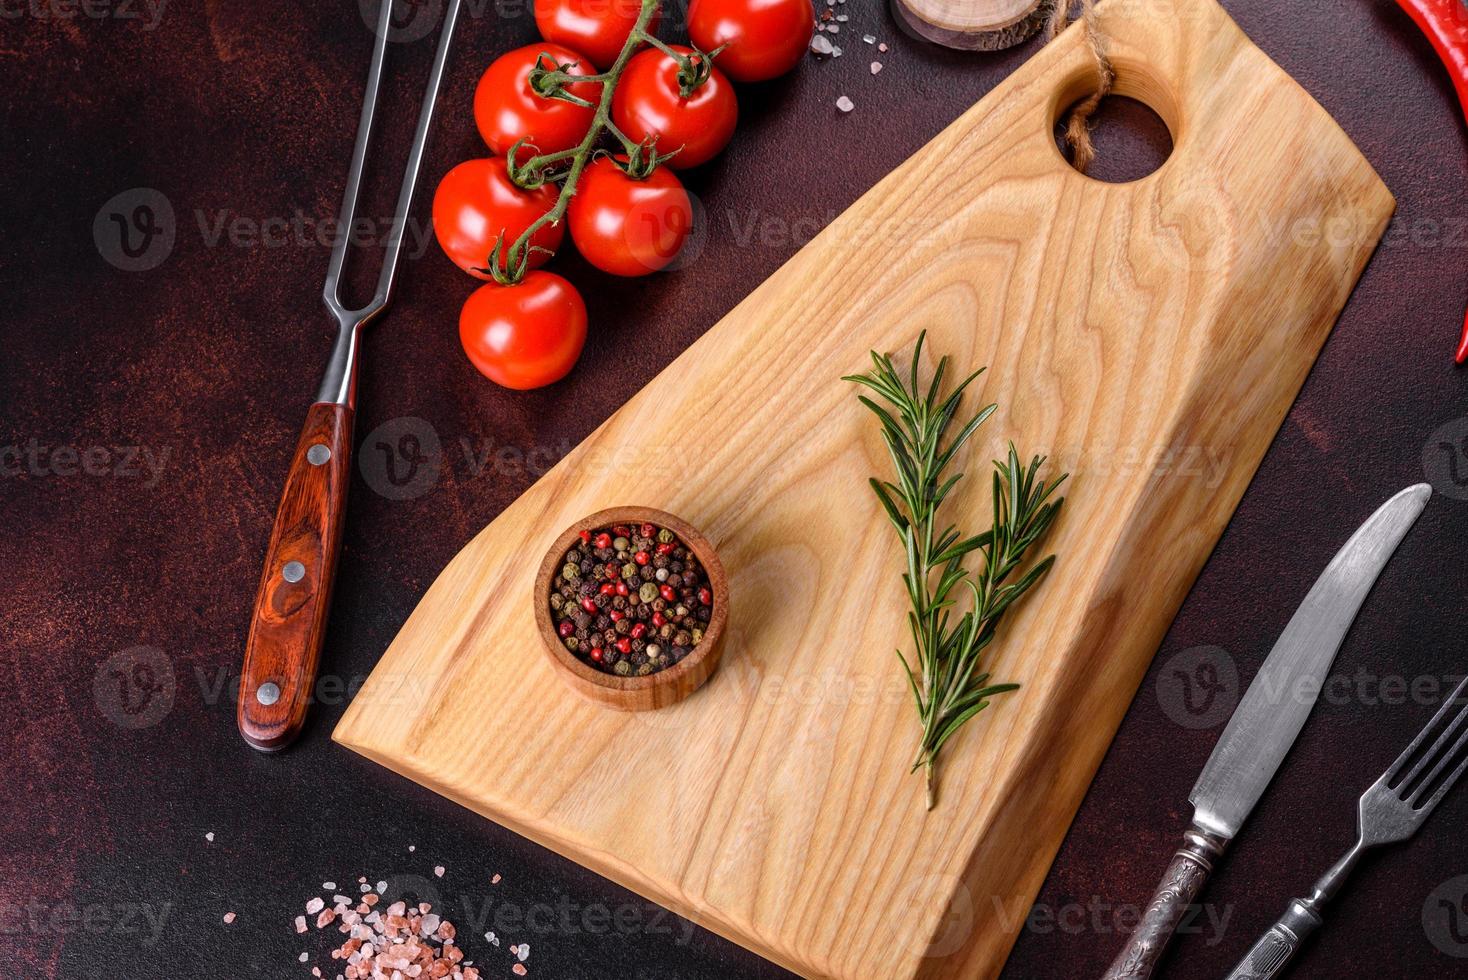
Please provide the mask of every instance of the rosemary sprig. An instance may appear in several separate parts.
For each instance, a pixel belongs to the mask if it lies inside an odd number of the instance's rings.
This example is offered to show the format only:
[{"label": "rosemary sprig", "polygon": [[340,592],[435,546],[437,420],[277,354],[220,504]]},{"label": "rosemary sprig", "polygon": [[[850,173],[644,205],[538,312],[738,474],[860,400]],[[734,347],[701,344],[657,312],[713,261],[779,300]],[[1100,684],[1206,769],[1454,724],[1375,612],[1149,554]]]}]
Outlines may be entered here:
[{"label": "rosemary sprig", "polygon": [[[887,407],[863,394],[858,399],[877,416],[896,471],[895,482],[870,479],[870,484],[901,539],[906,559],[902,579],[910,602],[909,623],[915,648],[912,661],[897,650],[919,713],[921,737],[912,771],[926,770],[928,809],[936,802],[936,770],[939,754],[949,739],[996,695],[1018,689],[1018,684],[990,684],[990,674],[980,669],[983,652],[993,641],[1002,615],[1045,576],[1055,560],[1050,554],[1016,577],[1029,552],[1056,519],[1065,498],[1050,499],[1067,475],[1048,483],[1037,478],[1045,457],[1034,457],[1026,468],[1011,443],[1006,461],[996,461],[993,477],[993,523],[988,531],[966,538],[952,523],[940,528],[936,513],[964,474],[945,475],[960,449],[998,407],[991,403],[969,419],[945,444],[944,439],[956,418],[964,391],[984,370],[975,371],[945,395],[941,392],[949,358],[942,358],[925,393],[918,385],[918,370],[925,334],[918,341],[907,380],[898,373],[890,357],[872,351],[874,369],[869,374],[844,377],[877,393]],[[961,585],[969,591],[973,605],[954,620]],[[976,551],[983,562],[976,574],[964,568],[965,558]]]}]

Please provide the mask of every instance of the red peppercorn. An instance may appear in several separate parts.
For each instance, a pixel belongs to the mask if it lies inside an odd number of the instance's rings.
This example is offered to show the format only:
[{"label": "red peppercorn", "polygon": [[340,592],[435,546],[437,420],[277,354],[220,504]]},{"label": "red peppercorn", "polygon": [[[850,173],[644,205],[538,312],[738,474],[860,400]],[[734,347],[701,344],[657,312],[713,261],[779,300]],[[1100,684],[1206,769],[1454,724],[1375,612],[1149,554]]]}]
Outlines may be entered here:
[{"label": "red peppercorn", "polygon": [[676,546],[673,542],[667,542],[665,543],[659,543],[656,548],[657,553],[661,555],[671,554],[675,550]]},{"label": "red peppercorn", "polygon": [[608,563],[606,566],[606,570],[608,577],[615,580],[621,578],[621,568],[615,563]]},{"label": "red peppercorn", "polygon": [[584,543],[590,543],[592,539],[592,533],[588,530],[581,530],[579,533],[580,540]]},{"label": "red peppercorn", "polygon": [[644,550],[642,550],[635,553],[633,560],[639,565],[644,566],[648,564],[652,557]]},{"label": "red peppercorn", "polygon": [[625,597],[630,595],[630,589],[625,581],[619,581],[615,583],[614,589],[617,595]]},{"label": "red peppercorn", "polygon": [[631,630],[631,636],[635,639],[640,639],[645,636],[647,629],[647,625],[644,623],[636,623]]},{"label": "red peppercorn", "polygon": [[596,613],[598,610],[597,606],[594,600],[589,596],[581,599],[581,605],[584,610],[589,613]]},{"label": "red peppercorn", "polygon": [[616,643],[616,647],[621,653],[626,654],[631,652],[631,640],[626,637],[621,637]]},{"label": "red peppercorn", "polygon": [[604,583],[600,588],[599,592],[603,595],[612,595],[616,593],[616,586],[612,583]]},{"label": "red peppercorn", "polygon": [[630,528],[624,525],[617,525],[613,527],[613,532],[618,536],[625,537],[629,537],[631,533]]},{"label": "red peppercorn", "polygon": [[698,597],[700,602],[704,605],[711,605],[712,601],[712,595],[709,589],[705,587],[698,589]]},{"label": "red peppercorn", "polygon": [[575,632],[575,626],[569,619],[561,622],[558,628],[558,633],[560,637],[565,638],[569,637]]},{"label": "red peppercorn", "polygon": [[624,613],[618,610],[613,609],[608,612],[608,616],[614,623],[624,618]]},{"label": "red peppercorn", "polygon": [[590,656],[595,662],[603,662],[603,650],[599,647],[593,647],[590,652]]},{"label": "red peppercorn", "polygon": [[667,624],[667,619],[662,612],[654,612],[652,618],[652,622],[655,627],[660,627]]},{"label": "red peppercorn", "polygon": [[663,599],[670,602],[675,601],[676,597],[676,593],[672,586],[664,584],[659,587],[659,592]]},{"label": "red peppercorn", "polygon": [[594,543],[595,547],[601,549],[610,548],[612,540],[610,535],[605,532],[603,532],[595,536]]},{"label": "red peppercorn", "polygon": [[657,529],[652,523],[643,523],[640,527],[640,533],[643,538],[654,538]]}]

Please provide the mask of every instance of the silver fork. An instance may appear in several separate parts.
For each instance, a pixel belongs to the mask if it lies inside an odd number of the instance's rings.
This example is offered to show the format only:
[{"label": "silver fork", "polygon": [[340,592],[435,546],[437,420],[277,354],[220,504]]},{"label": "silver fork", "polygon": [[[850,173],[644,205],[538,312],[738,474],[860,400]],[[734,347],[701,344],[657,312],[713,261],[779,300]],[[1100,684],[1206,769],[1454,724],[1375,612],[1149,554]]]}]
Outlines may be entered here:
[{"label": "silver fork", "polygon": [[381,0],[371,63],[323,297],[339,329],[315,403],[311,404],[295,451],[269,541],[246,644],[237,702],[237,725],[247,744],[266,752],[287,746],[301,731],[316,678],[342,534],[350,465],[361,330],[387,307],[461,1],[449,0],[408,156],[374,296],[362,307],[348,310],[340,299],[339,286],[355,221],[362,176],[373,129],[393,13],[402,0]]},{"label": "silver fork", "polygon": [[[1308,898],[1293,900],[1285,912],[1233,971],[1227,980],[1263,980],[1281,975],[1303,941],[1323,924],[1322,909],[1340,890],[1367,849],[1411,838],[1468,767],[1468,703],[1458,705],[1468,690],[1467,677],[1403,753],[1359,799],[1358,841],[1314,886]],[[1431,744],[1423,748],[1431,735]]]}]

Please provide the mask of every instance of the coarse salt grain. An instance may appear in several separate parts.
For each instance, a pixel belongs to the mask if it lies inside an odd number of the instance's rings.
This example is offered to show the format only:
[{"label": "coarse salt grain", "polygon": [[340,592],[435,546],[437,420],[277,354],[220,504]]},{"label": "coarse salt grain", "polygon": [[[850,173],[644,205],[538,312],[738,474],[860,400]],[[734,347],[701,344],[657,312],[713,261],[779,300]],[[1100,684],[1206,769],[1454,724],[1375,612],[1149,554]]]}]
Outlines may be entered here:
[{"label": "coarse salt grain", "polygon": [[213,832],[209,832],[205,834],[206,841],[213,843],[215,839],[215,835]]},{"label": "coarse salt grain", "polygon": [[875,75],[881,71],[883,67],[882,63],[875,61],[871,63],[870,69],[872,74]]},{"label": "coarse salt grain", "polygon": [[522,963],[515,963],[511,970],[518,976],[526,976],[528,971]]},{"label": "coarse salt grain", "polygon": [[388,884],[386,881],[378,881],[375,888],[377,893],[382,894],[387,890]]},{"label": "coarse salt grain", "polygon": [[850,113],[854,108],[854,102],[848,97],[844,95],[836,99],[836,105],[839,110],[844,113]]},{"label": "coarse salt grain", "polygon": [[223,916],[223,922],[226,924],[231,924],[236,920],[236,914],[231,911],[225,913]]},{"label": "coarse salt grain", "polygon": [[435,866],[434,871],[435,876],[441,878],[445,875],[445,866]]},{"label": "coarse salt grain", "polygon": [[303,951],[298,958],[298,962],[305,963],[309,961],[309,953]]},{"label": "coarse salt grain", "polygon": [[862,39],[865,43],[869,44],[873,44],[876,40],[875,36],[869,34],[865,34]]},{"label": "coarse salt grain", "polygon": [[498,884],[502,879],[500,874],[497,873],[493,875],[491,880],[491,884]]},{"label": "coarse salt grain", "polygon": [[304,934],[307,930],[307,923],[304,915],[298,915],[295,919],[295,929],[298,934]]},{"label": "coarse salt grain", "polygon": [[523,943],[513,950],[519,961],[523,962],[528,959],[530,952],[530,945],[527,943]]},{"label": "coarse salt grain", "polygon": [[885,43],[881,43],[877,45],[879,51],[884,53],[888,51],[888,45]]},{"label": "coarse salt grain", "polygon": [[325,882],[322,886],[323,891],[334,892],[337,888],[336,882]]}]

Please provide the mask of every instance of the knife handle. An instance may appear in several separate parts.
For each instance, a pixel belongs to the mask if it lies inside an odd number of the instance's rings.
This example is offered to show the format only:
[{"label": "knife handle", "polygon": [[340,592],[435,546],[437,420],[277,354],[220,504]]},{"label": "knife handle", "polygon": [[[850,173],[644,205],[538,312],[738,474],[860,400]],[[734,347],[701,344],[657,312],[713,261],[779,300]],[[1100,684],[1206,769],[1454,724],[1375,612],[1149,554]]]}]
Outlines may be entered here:
[{"label": "knife handle", "polygon": [[1283,915],[1260,939],[1229,975],[1228,980],[1271,980],[1282,975],[1286,966],[1296,953],[1303,941],[1324,923],[1318,911],[1318,903],[1313,899],[1294,899]]},{"label": "knife handle", "polygon": [[245,651],[237,707],[237,725],[247,744],[266,752],[287,746],[301,731],[314,685],[324,635],[340,543],[350,471],[353,412],[347,405],[319,401],[311,406],[294,454],[268,546]]},{"label": "knife handle", "polygon": [[1151,976],[1180,921],[1209,878],[1215,860],[1221,856],[1227,840],[1200,828],[1195,824],[1185,833],[1183,846],[1178,850],[1147,907],[1140,923],[1130,936],[1127,944],[1103,976],[1103,980],[1142,980]]}]

